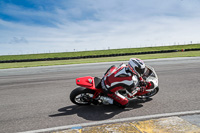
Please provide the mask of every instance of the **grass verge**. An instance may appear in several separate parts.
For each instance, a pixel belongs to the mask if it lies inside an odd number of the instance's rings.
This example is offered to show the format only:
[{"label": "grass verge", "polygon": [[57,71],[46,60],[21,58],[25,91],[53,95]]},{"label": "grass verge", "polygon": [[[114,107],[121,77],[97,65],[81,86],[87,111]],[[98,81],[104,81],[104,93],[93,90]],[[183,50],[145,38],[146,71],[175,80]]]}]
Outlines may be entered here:
[{"label": "grass verge", "polygon": [[0,56],[0,61],[12,60],[16,60],[33,59],[37,59],[50,58],[54,58],[71,57],[85,56],[98,55],[105,55],[114,54],[131,53],[144,52],[153,51],[170,50],[178,50],[185,49],[200,48],[200,44],[190,44],[188,45],[182,45],[166,46],[154,47],[136,48],[131,48],[119,49],[101,50],[91,51],[73,52],[55,53],[37,54],[18,55],[14,55]]},{"label": "grass verge", "polygon": [[200,56],[200,51],[191,51],[189,52],[181,52],[169,53],[155,54],[137,55],[125,56],[111,57],[97,58],[81,59],[67,60],[49,61],[44,61],[30,62],[12,63],[1,63],[0,65],[0,69],[17,68],[33,67],[42,66],[62,65],[73,64],[91,63],[104,62],[121,61],[130,60],[128,59],[135,57],[133,58],[147,59],[167,58],[180,57],[195,57]]}]

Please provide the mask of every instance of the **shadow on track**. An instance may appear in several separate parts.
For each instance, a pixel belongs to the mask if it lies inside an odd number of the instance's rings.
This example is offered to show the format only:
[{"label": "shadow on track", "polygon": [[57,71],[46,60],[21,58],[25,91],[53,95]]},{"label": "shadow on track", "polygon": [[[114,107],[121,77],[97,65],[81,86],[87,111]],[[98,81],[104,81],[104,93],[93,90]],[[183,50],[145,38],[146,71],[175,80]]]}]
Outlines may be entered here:
[{"label": "shadow on track", "polygon": [[61,112],[56,114],[50,115],[48,116],[50,117],[57,117],[71,115],[77,114],[77,116],[82,117],[84,119],[93,121],[104,120],[109,119],[120,113],[125,111],[129,111],[135,109],[143,107],[144,106],[140,103],[148,102],[152,100],[150,97],[148,100],[137,100],[139,99],[132,100],[129,102],[129,106],[124,109],[117,107],[119,106],[113,105],[94,105],[82,106],[74,105],[65,107],[58,109],[58,112]]}]

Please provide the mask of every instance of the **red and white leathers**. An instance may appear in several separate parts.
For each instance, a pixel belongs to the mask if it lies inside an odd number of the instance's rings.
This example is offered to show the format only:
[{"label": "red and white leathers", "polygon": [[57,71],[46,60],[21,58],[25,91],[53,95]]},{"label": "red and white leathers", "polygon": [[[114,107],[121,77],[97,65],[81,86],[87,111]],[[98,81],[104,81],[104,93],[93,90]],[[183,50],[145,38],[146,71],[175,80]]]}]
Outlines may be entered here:
[{"label": "red and white leathers", "polygon": [[101,83],[103,89],[106,94],[116,102],[123,106],[127,105],[129,101],[128,99],[119,93],[118,92],[118,91],[123,89],[126,88],[128,92],[132,92],[138,84],[139,83],[138,80],[137,76],[131,72],[130,71],[127,66],[126,64],[121,64],[118,68],[114,66],[112,66],[104,76]]}]

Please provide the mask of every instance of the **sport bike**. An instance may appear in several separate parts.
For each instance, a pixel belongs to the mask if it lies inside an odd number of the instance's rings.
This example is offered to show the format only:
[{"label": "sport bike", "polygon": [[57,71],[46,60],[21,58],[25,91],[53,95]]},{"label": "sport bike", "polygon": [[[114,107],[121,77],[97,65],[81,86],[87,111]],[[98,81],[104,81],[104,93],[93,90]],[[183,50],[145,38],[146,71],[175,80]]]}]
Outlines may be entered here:
[{"label": "sport bike", "polygon": [[[71,92],[70,97],[71,102],[78,105],[88,105],[92,104],[97,105],[102,104],[107,105],[109,104],[108,100],[110,99],[103,91],[102,89],[101,82],[102,79],[97,77],[85,76],[87,77],[81,77],[76,79],[76,84],[81,87],[78,87],[76,88]],[[127,94],[131,94],[125,89],[120,90],[116,93],[119,93],[128,99],[131,100],[136,98],[141,99],[147,99],[153,96],[158,93],[159,89],[158,84],[158,77],[154,69],[150,66],[146,66],[146,68],[145,72],[142,77],[144,77],[142,78],[148,82],[151,81],[153,81],[155,86],[154,85],[153,89],[149,89],[142,91],[141,90],[142,87],[141,86],[140,81],[138,76],[138,81],[139,83],[133,93],[135,93],[133,97],[131,97]],[[110,72],[109,68],[105,74],[105,75]]]}]

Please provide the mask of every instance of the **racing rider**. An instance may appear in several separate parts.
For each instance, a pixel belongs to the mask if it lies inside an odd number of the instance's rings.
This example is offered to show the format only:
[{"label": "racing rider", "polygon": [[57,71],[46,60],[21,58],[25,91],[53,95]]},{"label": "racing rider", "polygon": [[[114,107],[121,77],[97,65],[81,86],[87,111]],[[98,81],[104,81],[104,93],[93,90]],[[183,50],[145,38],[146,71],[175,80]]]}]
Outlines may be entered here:
[{"label": "racing rider", "polygon": [[[109,68],[102,79],[101,83],[104,93],[106,93],[109,98],[107,98],[109,104],[113,104],[114,103],[122,107],[126,107],[128,104],[129,100],[118,92],[119,90],[126,89],[126,92],[128,97],[132,97],[139,91],[145,91],[145,89],[150,89],[152,85],[152,83],[150,82],[146,83],[142,77],[142,76],[144,73],[145,69],[145,65],[143,61],[139,59],[135,58],[131,58],[128,63],[128,65],[122,63],[119,67],[114,66],[114,65]],[[140,84],[140,88],[135,88],[139,85],[137,84]]]}]

